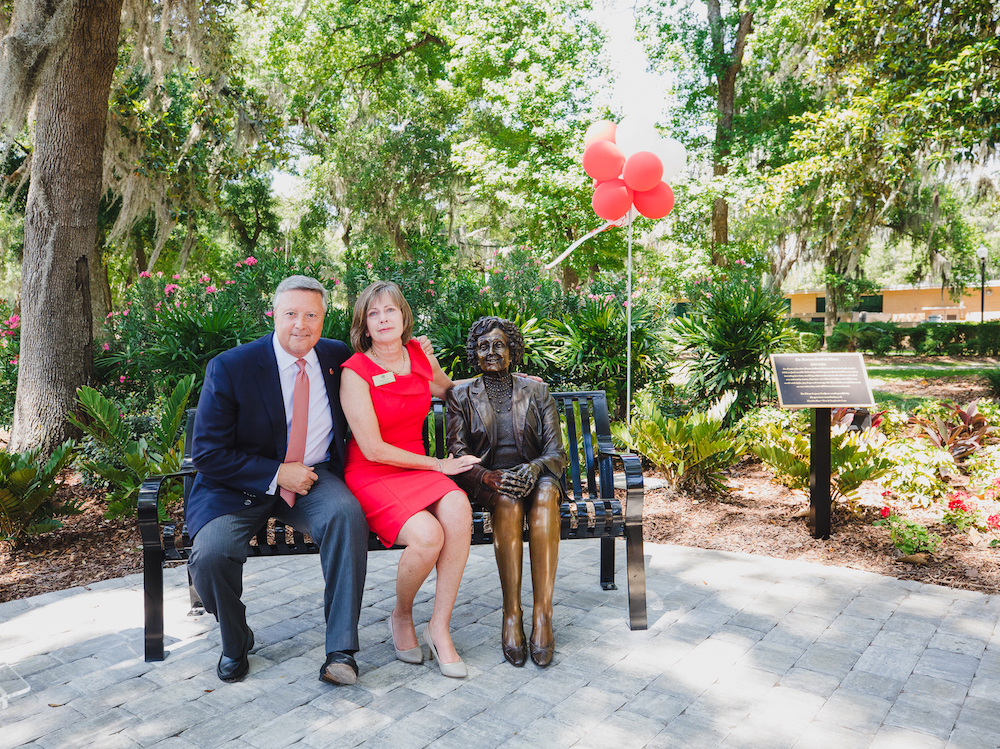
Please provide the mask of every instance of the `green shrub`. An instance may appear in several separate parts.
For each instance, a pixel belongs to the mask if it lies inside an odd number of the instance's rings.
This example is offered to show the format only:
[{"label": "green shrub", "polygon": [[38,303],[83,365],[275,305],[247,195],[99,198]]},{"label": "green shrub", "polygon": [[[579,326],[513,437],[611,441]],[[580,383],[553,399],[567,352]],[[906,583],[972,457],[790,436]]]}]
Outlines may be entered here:
[{"label": "green shrub", "polygon": [[993,367],[982,371],[988,382],[991,395],[997,398],[1000,398],[1000,368],[996,367]]},{"label": "green shrub", "polygon": [[957,356],[977,353],[978,347],[977,341],[979,336],[976,324],[951,322],[923,323],[911,330],[911,346],[919,353],[925,355],[938,355],[947,354],[951,356]]},{"label": "green shrub", "polygon": [[780,294],[762,287],[759,276],[740,264],[728,268],[725,276],[717,280],[693,284],[686,291],[691,303],[690,316],[669,320],[666,339],[678,357],[684,357],[689,387],[694,392],[698,403],[713,402],[730,390],[736,392],[737,399],[733,409],[733,419],[738,419],[762,399],[771,383],[770,354],[795,344],[797,337],[788,325],[784,309],[784,300]]},{"label": "green shrub", "polygon": [[920,325],[910,328],[908,332],[908,341],[909,347],[915,351],[920,352],[923,348],[924,341],[926,340],[928,329],[926,324],[920,324]]},{"label": "green shrub", "polygon": [[892,512],[886,506],[883,510],[883,518],[874,522],[873,525],[879,527],[888,527],[890,534],[890,539],[894,546],[907,556],[920,552],[933,553],[937,548],[941,540],[936,534],[929,533],[925,526],[906,519]]},{"label": "green shrub", "polygon": [[929,507],[947,493],[948,486],[943,477],[957,472],[954,459],[948,451],[936,448],[922,440],[903,438],[888,441],[882,448],[881,453],[891,466],[879,482],[885,487],[895,493],[900,499],[917,506]]},{"label": "green shrub", "polygon": [[858,326],[852,323],[837,323],[834,327],[832,333],[826,337],[827,350],[831,352],[840,352],[855,351],[857,347],[858,330]]},{"label": "green shrub", "polygon": [[[995,356],[1000,355],[1000,321],[987,321],[977,325],[976,336],[975,338],[976,342],[977,354],[981,356]],[[1000,391],[996,394],[1000,395]]]},{"label": "green shrub", "polygon": [[70,440],[57,447],[47,461],[40,463],[40,448],[21,453],[0,452],[0,539],[17,544],[23,539],[51,531],[61,526],[59,518],[80,513],[79,503],[72,502],[56,506],[52,499],[58,486],[56,478],[74,457],[74,443]]},{"label": "green shrub", "polygon": [[964,467],[970,478],[979,485],[991,484],[1000,474],[1000,444],[995,444],[986,447],[969,457],[965,463]]},{"label": "green shrub", "polygon": [[[843,498],[853,509],[858,497],[857,490],[864,481],[877,479],[886,473],[890,464],[881,456],[875,430],[850,431],[843,427],[831,428],[830,442],[831,456],[831,504]],[[769,425],[765,439],[751,447],[752,452],[775,470],[780,481],[790,488],[804,490],[809,488],[811,447],[809,434],[782,429],[775,425]]]},{"label": "green shrub", "polygon": [[805,353],[813,353],[821,350],[823,340],[823,336],[815,333],[805,332],[801,332],[797,334],[799,338],[798,345],[798,350]]},{"label": "green shrub", "polygon": [[772,426],[777,428],[779,433],[787,431],[808,432],[809,428],[808,411],[804,410],[781,409],[770,407],[761,407],[750,411],[740,420],[737,426],[750,448],[757,445],[774,444]]},{"label": "green shrub", "polygon": [[645,395],[638,399],[630,428],[623,423],[612,424],[613,435],[622,443],[645,457],[666,473],[671,484],[678,488],[693,488],[703,486],[712,491],[721,492],[726,489],[724,472],[738,461],[745,450],[745,443],[738,429],[722,427],[726,414],[736,400],[736,393],[731,391],[704,413],[694,412],[688,415],[670,419],[665,418],[651,398]]},{"label": "green shrub", "polygon": [[879,425],[880,431],[888,438],[895,438],[901,436],[906,430],[909,423],[909,414],[905,411],[896,408],[893,404],[876,401],[876,412],[881,414],[881,421]]},{"label": "green shrub", "polygon": [[[626,409],[627,336],[626,307],[618,298],[589,299],[576,314],[550,321],[553,347],[557,362],[567,377],[583,386],[607,391],[613,418],[623,419]],[[631,323],[632,375],[632,388],[635,393],[662,374],[665,364],[660,329],[656,322],[655,309],[638,302],[632,305]]]},{"label": "green shrub", "polygon": [[[107,518],[135,516],[138,494],[142,484],[149,476],[172,473],[179,470],[183,459],[184,443],[185,410],[195,377],[190,375],[179,382],[165,402],[162,415],[149,435],[134,438],[118,406],[93,388],[83,387],[78,392],[80,406],[86,418],[81,420],[70,414],[69,420],[92,440],[101,445],[109,458],[105,460],[91,459],[83,461],[82,469],[103,478],[109,485]],[[166,506],[180,497],[180,487],[174,481],[174,486],[162,494],[164,501],[158,509],[162,520],[166,518]]]}]

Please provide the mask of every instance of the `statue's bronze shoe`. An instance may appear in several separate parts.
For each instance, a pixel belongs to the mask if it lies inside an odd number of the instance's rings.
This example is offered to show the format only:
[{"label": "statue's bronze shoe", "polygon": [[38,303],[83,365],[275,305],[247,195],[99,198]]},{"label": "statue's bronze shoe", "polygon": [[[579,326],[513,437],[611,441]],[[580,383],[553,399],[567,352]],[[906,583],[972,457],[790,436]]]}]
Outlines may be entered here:
[{"label": "statue's bronze shoe", "polygon": [[533,627],[530,642],[530,655],[533,662],[540,667],[545,667],[550,664],[554,654],[554,637],[551,622],[551,617],[546,617],[540,623],[536,621]]},{"label": "statue's bronze shoe", "polygon": [[508,627],[508,618],[505,618],[502,630],[502,649],[505,659],[517,668],[523,666],[527,660],[527,647],[521,618],[517,617]]}]

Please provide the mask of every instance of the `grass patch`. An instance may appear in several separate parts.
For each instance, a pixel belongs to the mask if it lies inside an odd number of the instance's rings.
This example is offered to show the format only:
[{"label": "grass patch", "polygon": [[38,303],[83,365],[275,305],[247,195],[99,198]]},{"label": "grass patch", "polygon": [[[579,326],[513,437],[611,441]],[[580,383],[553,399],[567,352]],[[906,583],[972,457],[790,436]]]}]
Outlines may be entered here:
[{"label": "grass patch", "polygon": [[870,375],[876,375],[881,379],[921,379],[947,377],[968,377],[983,374],[983,369],[978,369],[967,367],[951,367],[947,366],[933,367],[903,366],[890,366],[870,365],[865,368]]},{"label": "grass patch", "polygon": [[873,389],[873,396],[878,406],[885,405],[912,414],[917,406],[925,402],[938,402],[937,398],[895,394],[891,392]]}]

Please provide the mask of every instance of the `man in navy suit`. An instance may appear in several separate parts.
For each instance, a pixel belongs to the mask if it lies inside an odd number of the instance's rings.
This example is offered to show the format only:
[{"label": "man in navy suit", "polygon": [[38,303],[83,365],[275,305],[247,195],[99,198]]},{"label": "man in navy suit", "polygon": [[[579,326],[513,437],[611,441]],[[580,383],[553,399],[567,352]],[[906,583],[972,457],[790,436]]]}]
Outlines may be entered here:
[{"label": "man in navy suit", "polygon": [[[358,624],[366,571],[368,528],[362,509],[342,481],[346,424],[339,400],[341,365],[352,353],[343,342],[320,338],[328,292],[316,279],[296,275],[281,281],[273,297],[274,333],[216,356],[208,365],[194,425],[192,459],[198,472],[189,500],[186,520],[194,541],[188,568],[206,609],[218,618],[223,648],[217,671],[222,681],[238,681],[246,675],[254,636],[247,624],[242,596],[242,573],[249,541],[272,515],[311,536],[318,546],[325,581],[326,657],[319,678],[331,683],[353,684],[357,677]],[[308,379],[308,414],[303,457],[297,461],[288,455],[296,379],[303,380],[300,369]],[[299,436],[291,441],[301,443],[303,429],[297,429]]]}]

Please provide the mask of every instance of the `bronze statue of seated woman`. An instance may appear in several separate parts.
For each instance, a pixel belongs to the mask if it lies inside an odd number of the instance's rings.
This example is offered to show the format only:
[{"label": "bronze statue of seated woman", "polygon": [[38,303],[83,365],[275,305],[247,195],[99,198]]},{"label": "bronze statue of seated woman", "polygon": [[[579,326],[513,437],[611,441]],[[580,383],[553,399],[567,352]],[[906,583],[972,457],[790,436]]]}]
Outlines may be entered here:
[{"label": "bronze statue of seated woman", "polygon": [[[503,607],[502,647],[505,658],[515,666],[523,666],[529,654],[538,666],[548,666],[553,656],[552,602],[560,536],[560,507],[563,496],[560,480],[567,462],[556,404],[544,382],[511,375],[510,368],[523,360],[524,344],[520,330],[511,321],[495,317],[482,317],[472,325],[467,342],[468,363],[483,375],[453,388],[448,395],[448,451],[457,458],[465,454],[480,457],[482,461],[467,472],[453,477],[474,502],[491,511],[495,552],[502,589]],[[526,643],[521,602],[522,540],[525,520],[527,520],[533,601],[531,637]]]}]

